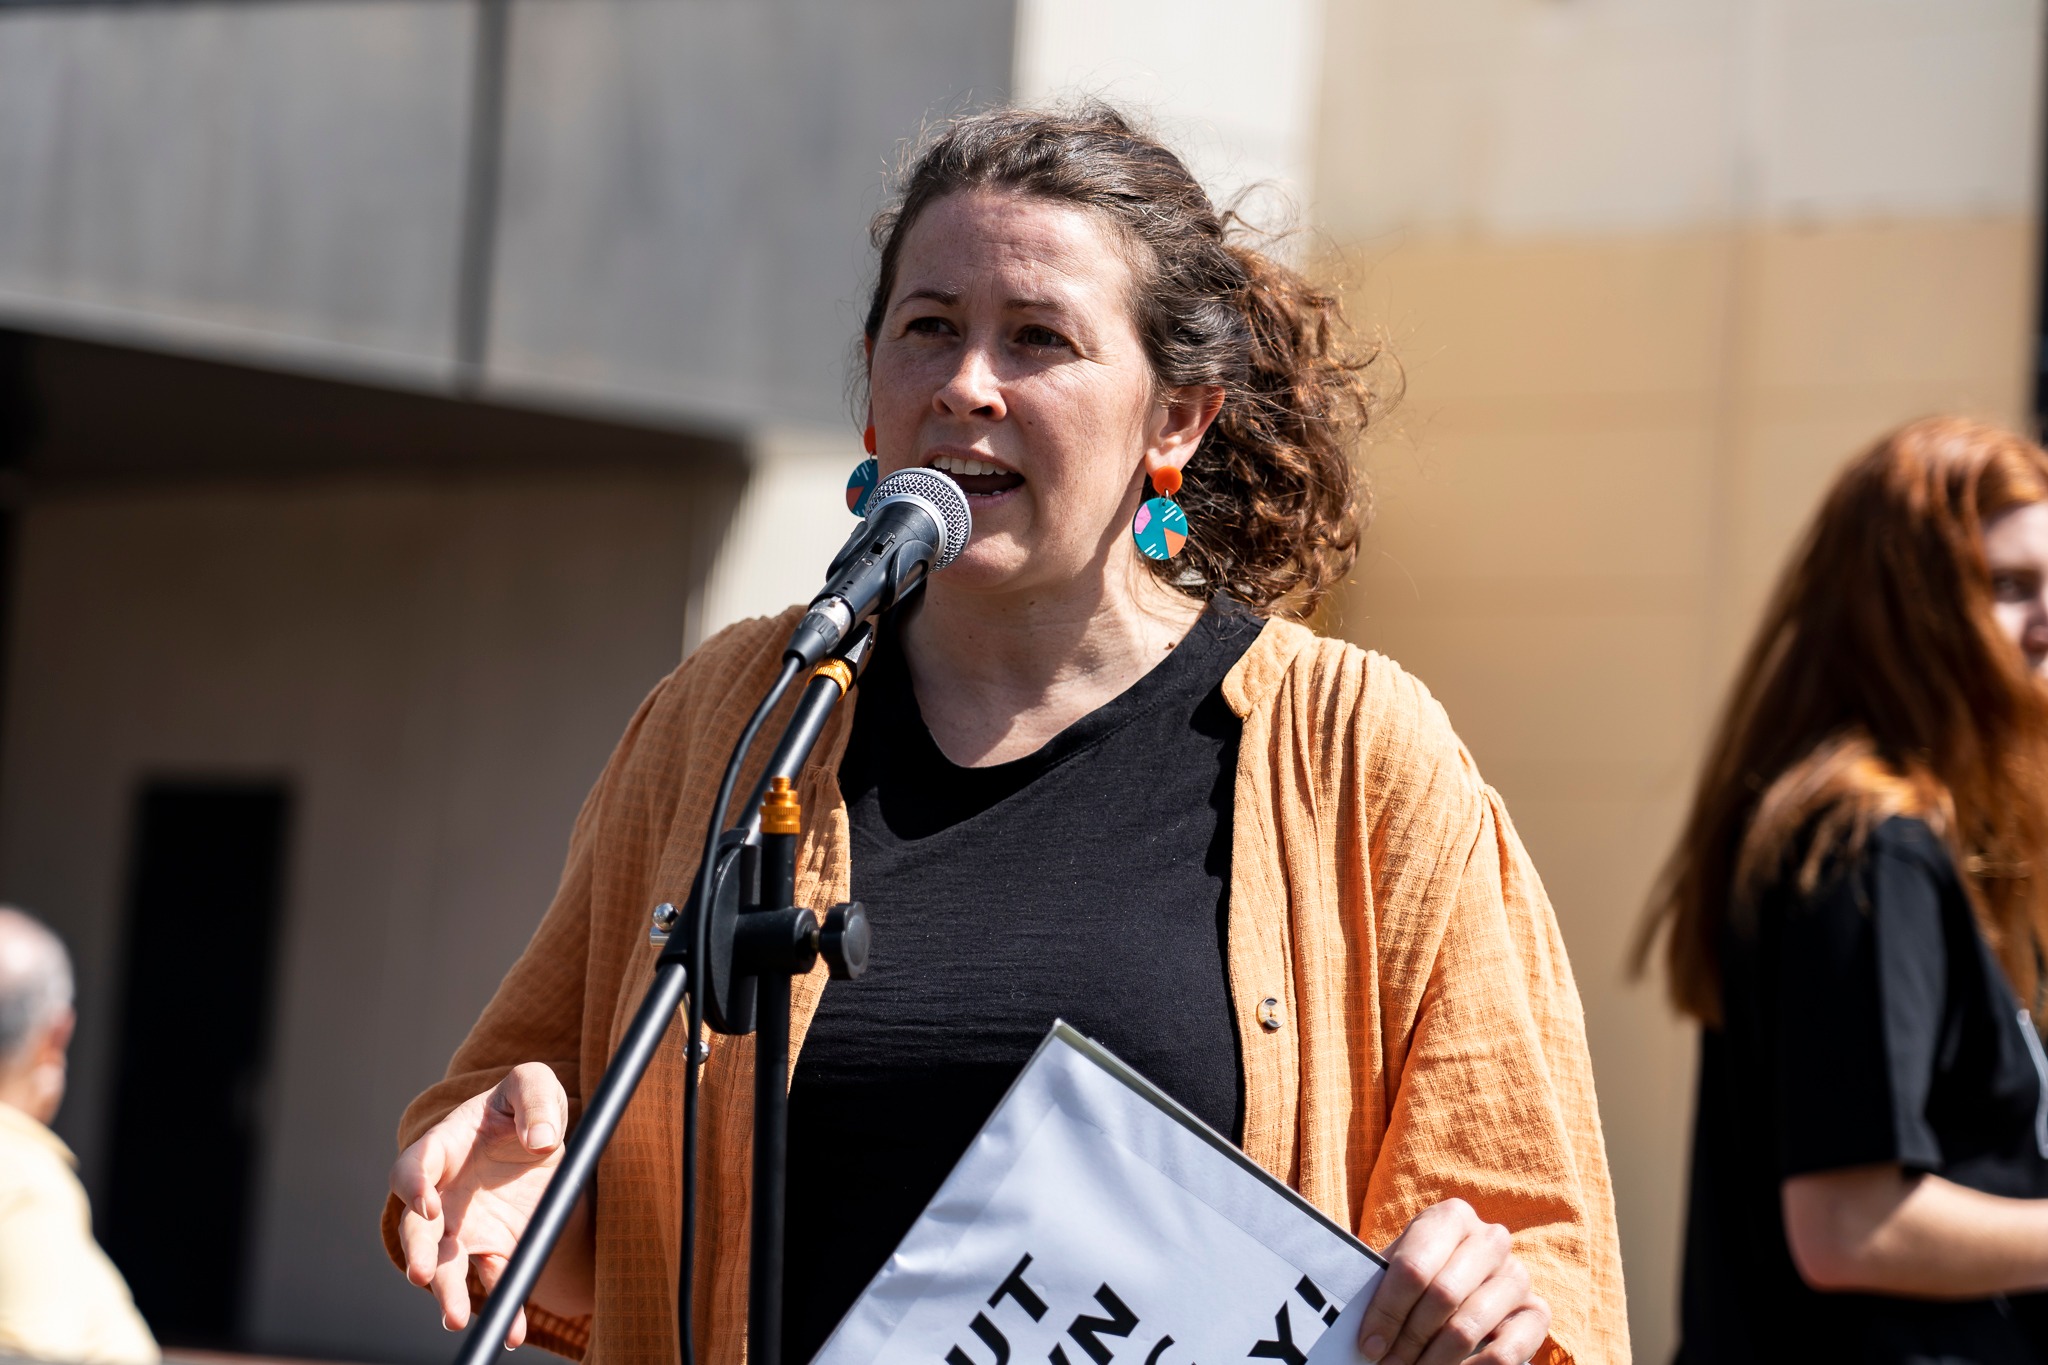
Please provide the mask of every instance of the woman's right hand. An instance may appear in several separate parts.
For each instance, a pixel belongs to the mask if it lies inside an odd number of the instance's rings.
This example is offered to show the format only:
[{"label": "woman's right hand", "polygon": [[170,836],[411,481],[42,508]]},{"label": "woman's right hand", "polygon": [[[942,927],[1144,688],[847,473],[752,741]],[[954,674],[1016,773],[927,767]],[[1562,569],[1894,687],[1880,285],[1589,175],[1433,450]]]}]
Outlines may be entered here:
[{"label": "woman's right hand", "polygon": [[[435,1294],[448,1330],[463,1330],[472,1310],[469,1280],[471,1270],[487,1295],[495,1286],[562,1157],[568,1114],[567,1094],[550,1067],[538,1062],[518,1065],[496,1087],[461,1104],[400,1154],[391,1172],[391,1191],[403,1204],[398,1236],[408,1279]],[[536,1291],[535,1299],[568,1316],[584,1308],[577,1285],[560,1283],[588,1278],[589,1225],[580,1208],[549,1266],[543,1283],[558,1292]],[[507,1336],[507,1348],[523,1343],[527,1324],[522,1306]]]}]

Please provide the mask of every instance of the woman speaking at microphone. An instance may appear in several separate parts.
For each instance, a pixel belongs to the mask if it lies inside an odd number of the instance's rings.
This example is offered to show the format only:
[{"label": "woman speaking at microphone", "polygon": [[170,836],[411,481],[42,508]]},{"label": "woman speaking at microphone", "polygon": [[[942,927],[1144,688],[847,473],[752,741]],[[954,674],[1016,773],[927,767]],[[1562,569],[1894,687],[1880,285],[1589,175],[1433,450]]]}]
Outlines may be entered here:
[{"label": "woman speaking at microphone", "polygon": [[[1627,1354],[1618,1248],[1579,1002],[1549,904],[1505,813],[1428,692],[1395,665],[1299,625],[1352,563],[1361,501],[1349,460],[1371,396],[1330,297],[1242,242],[1178,158],[1111,109],[1065,114],[1001,111],[960,118],[924,147],[872,232],[880,260],[864,326],[866,440],[882,474],[927,465],[957,478],[972,503],[973,540],[891,630],[802,774],[798,904],[864,900],[878,936],[868,975],[827,989],[822,966],[795,986],[784,1356],[807,1360],[902,1238],[1056,1017],[1099,1039],[1392,1261],[1360,1334],[1367,1357],[1392,1362],[1622,1361]],[[556,901],[440,1082],[405,1113],[384,1231],[392,1255],[460,1327],[497,1277],[652,971],[648,908],[687,893],[719,775],[745,717],[774,676],[796,612],[731,627],[699,649],[644,701],[578,820]],[[682,1056],[674,1029],[514,1334],[591,1361],[674,1361]],[[744,1351],[752,1040],[713,1034],[702,1072],[702,1192],[695,1261],[697,1359],[727,1365]]]},{"label": "woman speaking at microphone", "polygon": [[1895,432],[1842,471],[1776,594],[1740,671],[1650,924],[1663,930],[1673,998],[1703,1025],[1684,1276],[1682,1364],[1833,1361],[2029,1365],[2048,1358],[2038,1308],[2008,1296],[2048,1287],[2048,1068],[2039,1033],[2048,984],[2048,686],[2048,454],[2019,436],[1961,419],[1930,419]]}]

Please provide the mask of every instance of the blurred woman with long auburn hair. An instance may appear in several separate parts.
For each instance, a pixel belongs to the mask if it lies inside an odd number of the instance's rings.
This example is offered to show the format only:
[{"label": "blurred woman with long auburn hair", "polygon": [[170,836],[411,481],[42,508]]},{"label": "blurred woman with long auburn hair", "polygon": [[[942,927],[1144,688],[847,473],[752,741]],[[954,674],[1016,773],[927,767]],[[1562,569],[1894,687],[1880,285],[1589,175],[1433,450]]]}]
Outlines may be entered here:
[{"label": "blurred woman with long auburn hair", "polygon": [[1804,1360],[2021,1362],[2048,1358],[2026,1293],[2048,1287],[2048,1066],[2038,1029],[2048,1002],[2048,510],[2048,454],[2019,436],[1960,418],[1930,418],[1893,433],[1842,471],[1768,607],[1711,744],[1690,816],[1655,892],[1637,963],[1662,945],[1673,1003],[1703,1024],[1683,1295],[1681,1362]]}]

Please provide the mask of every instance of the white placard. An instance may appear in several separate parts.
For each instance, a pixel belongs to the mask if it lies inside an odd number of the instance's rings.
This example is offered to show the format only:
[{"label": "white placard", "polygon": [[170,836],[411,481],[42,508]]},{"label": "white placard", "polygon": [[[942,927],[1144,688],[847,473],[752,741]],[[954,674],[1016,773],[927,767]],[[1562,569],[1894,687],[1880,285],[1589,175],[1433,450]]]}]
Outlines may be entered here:
[{"label": "white placard", "polygon": [[[1241,1362],[1301,1365],[1340,1309],[1368,1294],[1382,1272],[1380,1258],[1100,1046],[1058,1022],[900,1246],[825,1344],[814,1365],[1234,1365]],[[1316,1354],[1315,1365],[1358,1359],[1354,1345],[1333,1341]]]}]

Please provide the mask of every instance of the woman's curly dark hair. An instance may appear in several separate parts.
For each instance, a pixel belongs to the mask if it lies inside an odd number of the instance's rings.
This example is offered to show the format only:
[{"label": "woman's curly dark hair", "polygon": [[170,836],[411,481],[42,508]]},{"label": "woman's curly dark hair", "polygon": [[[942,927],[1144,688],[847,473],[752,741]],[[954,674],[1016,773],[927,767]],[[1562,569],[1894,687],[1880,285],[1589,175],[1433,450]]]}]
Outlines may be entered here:
[{"label": "woman's curly dark hair", "polygon": [[1377,402],[1366,373],[1377,352],[1351,353],[1337,297],[1244,240],[1251,235],[1234,211],[1220,212],[1178,156],[1111,106],[1093,102],[1070,111],[992,110],[953,119],[918,149],[901,177],[897,199],[871,225],[880,265],[863,327],[870,343],[879,335],[906,231],[930,205],[961,190],[998,189],[1092,209],[1106,215],[1135,250],[1135,319],[1160,389],[1221,385],[1223,407],[1188,466],[1179,497],[1192,534],[1181,556],[1151,566],[1166,583],[1199,600],[1223,592],[1266,614],[1306,618],[1350,568],[1370,506],[1370,489],[1350,458]]}]

